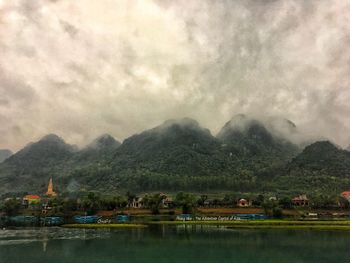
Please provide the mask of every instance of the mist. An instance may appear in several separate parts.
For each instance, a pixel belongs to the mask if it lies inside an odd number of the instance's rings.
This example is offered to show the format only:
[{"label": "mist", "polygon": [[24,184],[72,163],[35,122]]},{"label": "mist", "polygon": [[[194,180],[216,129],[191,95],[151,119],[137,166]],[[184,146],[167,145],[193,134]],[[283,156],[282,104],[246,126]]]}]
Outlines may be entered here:
[{"label": "mist", "polygon": [[153,127],[168,119],[188,117],[195,119],[214,134],[234,115],[242,113],[262,119],[285,118],[295,122],[299,132],[307,138],[327,138],[344,147],[350,144],[350,0],[317,1],[313,0],[264,1],[242,0],[140,1],[118,0],[82,0],[78,1],[60,0],[0,0],[0,147],[16,150],[48,133],[55,133],[66,139],[69,143],[83,145],[101,134],[109,133],[121,141],[131,135]]}]

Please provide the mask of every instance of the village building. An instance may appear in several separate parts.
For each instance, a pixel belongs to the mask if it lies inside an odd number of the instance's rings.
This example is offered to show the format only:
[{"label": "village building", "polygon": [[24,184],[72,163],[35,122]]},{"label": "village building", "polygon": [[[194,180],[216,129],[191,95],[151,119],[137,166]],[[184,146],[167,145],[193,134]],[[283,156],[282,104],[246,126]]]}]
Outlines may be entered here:
[{"label": "village building", "polygon": [[172,198],[170,197],[166,197],[162,200],[162,204],[163,208],[173,208],[174,206],[174,202]]},{"label": "village building", "polygon": [[139,197],[135,197],[129,205],[130,208],[143,208],[144,205],[143,198]]},{"label": "village building", "polygon": [[21,198],[19,197],[8,197],[3,200],[6,202],[12,200],[22,201],[21,200]]},{"label": "village building", "polygon": [[271,196],[270,198],[269,196],[269,201],[270,201],[274,202],[278,200],[276,196]]},{"label": "village building", "polygon": [[305,194],[301,194],[303,195],[300,195],[292,199],[292,204],[295,206],[309,206],[309,200]]},{"label": "village building", "polygon": [[203,206],[206,207],[210,207],[212,203],[212,201],[210,200],[206,200],[203,202]]},{"label": "village building", "polygon": [[243,199],[239,199],[237,205],[240,207],[247,207],[251,206],[251,202],[249,200],[242,198]]},{"label": "village building", "polygon": [[41,201],[41,197],[37,195],[25,195],[22,200],[22,204],[24,207],[33,209],[38,207],[40,205]]},{"label": "village building", "polygon": [[350,191],[346,191],[344,192],[343,192],[339,195],[344,198],[349,202],[350,202]]},{"label": "village building", "polygon": [[53,182],[52,177],[51,177],[49,181],[47,190],[44,197],[42,201],[42,212],[43,214],[47,214],[52,208],[50,200],[55,197],[57,196],[57,194],[54,190]]}]

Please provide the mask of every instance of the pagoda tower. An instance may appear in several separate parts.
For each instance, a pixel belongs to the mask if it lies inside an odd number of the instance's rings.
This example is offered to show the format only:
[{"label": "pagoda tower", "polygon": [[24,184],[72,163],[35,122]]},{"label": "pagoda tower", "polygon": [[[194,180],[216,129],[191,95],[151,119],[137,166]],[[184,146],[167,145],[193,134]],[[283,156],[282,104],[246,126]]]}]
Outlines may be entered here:
[{"label": "pagoda tower", "polygon": [[58,195],[54,192],[53,187],[53,185],[52,176],[49,181],[48,188],[46,194],[47,196],[54,197]]}]

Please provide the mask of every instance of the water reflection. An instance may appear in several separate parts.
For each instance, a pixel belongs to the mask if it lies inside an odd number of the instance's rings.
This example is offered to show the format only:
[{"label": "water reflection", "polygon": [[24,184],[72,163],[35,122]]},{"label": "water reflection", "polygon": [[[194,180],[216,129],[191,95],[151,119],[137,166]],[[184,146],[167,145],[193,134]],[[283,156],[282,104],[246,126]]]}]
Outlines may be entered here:
[{"label": "water reflection", "polygon": [[46,243],[50,240],[63,239],[63,240],[68,239],[67,240],[71,239],[86,240],[98,238],[108,238],[110,234],[110,229],[102,229],[97,231],[93,229],[89,230],[83,229],[67,229],[56,227],[46,228],[26,228],[6,229],[0,231],[0,245],[8,245],[25,243],[32,242],[39,242]]},{"label": "water reflection", "polygon": [[157,225],[144,229],[112,230],[108,229],[88,230],[53,228],[0,230],[0,262],[34,262],[38,263],[45,262],[173,262],[223,262],[284,262],[288,263],[301,262],[316,262],[325,263],[343,260],[349,256],[348,247],[350,240],[350,233],[333,232],[250,230],[231,230],[224,227],[185,225],[172,226]]}]

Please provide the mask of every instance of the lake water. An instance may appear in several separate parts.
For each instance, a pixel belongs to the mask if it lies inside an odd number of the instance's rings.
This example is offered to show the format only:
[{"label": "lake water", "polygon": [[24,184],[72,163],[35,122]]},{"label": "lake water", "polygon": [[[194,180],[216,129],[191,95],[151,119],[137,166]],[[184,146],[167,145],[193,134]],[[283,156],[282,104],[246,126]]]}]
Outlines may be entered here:
[{"label": "lake water", "polygon": [[326,263],[335,262],[348,262],[350,255],[350,233],[314,231],[264,230],[235,230],[212,226],[163,226],[159,225],[143,229],[111,230],[107,229],[91,230],[53,228],[37,229],[0,230],[0,262],[4,263],[27,262],[25,263],[84,262],[94,263],[99,262],[169,262],[176,263],[195,262],[201,263],[212,262],[216,263],[235,262],[276,262],[280,263],[285,262],[297,263],[308,262]]}]

